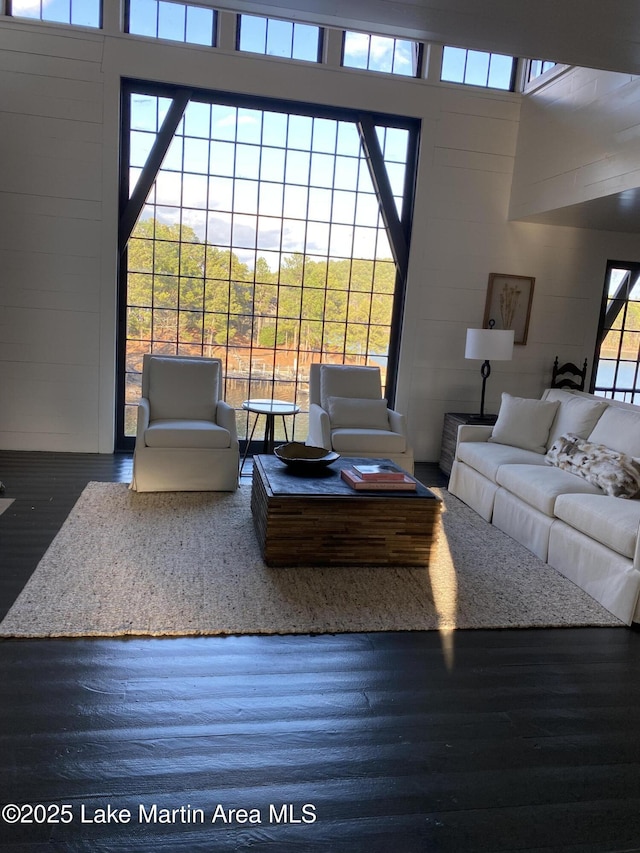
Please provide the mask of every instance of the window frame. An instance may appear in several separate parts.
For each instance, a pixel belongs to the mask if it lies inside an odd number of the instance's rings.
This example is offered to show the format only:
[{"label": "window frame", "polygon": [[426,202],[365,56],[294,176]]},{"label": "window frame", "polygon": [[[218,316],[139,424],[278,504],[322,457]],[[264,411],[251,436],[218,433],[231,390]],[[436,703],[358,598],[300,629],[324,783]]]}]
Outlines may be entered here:
[{"label": "window frame", "polygon": [[[103,30],[104,24],[104,0],[98,0],[98,22],[96,25],[86,24],[76,24],[71,21],[58,21],[42,17],[43,9],[43,0],[39,0],[40,8],[40,14],[38,17],[34,16],[25,16],[14,13],[13,6],[13,0],[5,0],[5,15],[19,21],[36,21],[48,25],[58,25],[68,27],[74,27],[87,29],[93,32]],[[73,0],[69,0],[69,11],[71,16]]]},{"label": "window frame", "polygon": [[[116,430],[116,446],[118,450],[131,450],[136,439],[125,435],[127,314],[127,289],[128,267],[126,246],[138,216],[130,211],[132,198],[138,193],[138,202],[143,206],[147,193],[139,180],[130,196],[129,186],[130,136],[129,104],[132,93],[175,99],[202,100],[221,105],[286,113],[356,123],[368,145],[362,142],[362,156],[375,163],[370,168],[377,172],[373,190],[386,201],[380,211],[395,264],[395,285],[393,290],[387,361],[387,398],[392,406],[395,395],[405,296],[409,245],[416,183],[419,140],[421,122],[417,118],[381,113],[365,113],[357,110],[204,89],[191,89],[181,86],[124,78],[121,87],[121,149],[118,300]],[[385,168],[380,170],[381,152],[375,129],[379,125],[409,130],[404,178],[402,211],[398,211]],[[158,169],[153,172],[152,186]],[[152,168],[146,178],[151,179]],[[163,155],[159,155],[158,167]]]},{"label": "window frame", "polygon": [[[628,388],[617,385],[619,368],[621,363],[633,364],[632,360],[622,358],[622,333],[616,359],[606,359],[615,362],[613,385],[598,384],[597,375],[601,359],[602,346],[608,333],[613,327],[620,313],[624,312],[626,318],[629,302],[628,294],[623,298],[609,295],[609,284],[612,269],[626,269],[635,279],[632,286],[640,287],[640,261],[627,261],[607,260],[599,322],[593,361],[593,367],[590,383],[590,392],[609,399],[617,399],[632,403],[640,398],[640,343],[639,343],[634,376],[634,387]],[[640,305],[640,300],[632,300],[636,304]],[[624,319],[621,332],[625,332]],[[640,340],[640,328],[637,333]]]},{"label": "window frame", "polygon": [[[235,48],[237,52],[248,55],[265,57],[271,59],[278,59],[286,61],[300,62],[314,64],[321,64],[324,53],[324,49],[325,29],[320,25],[280,18],[276,18],[272,16],[253,14],[247,12],[236,14],[236,37]],[[315,27],[318,31],[318,40],[317,55],[315,59],[303,59],[292,56],[280,56],[266,52],[266,48],[268,40],[268,29],[270,20],[292,24],[292,50],[293,48],[293,39],[295,39],[295,29],[296,25]],[[262,19],[266,22],[265,29],[265,52],[251,51],[241,48],[240,43],[241,38],[242,20],[243,16]]]},{"label": "window frame", "polygon": [[[158,35],[152,36],[141,33],[133,33],[130,31],[131,9],[132,0],[125,0],[124,5],[124,13],[123,32],[135,38],[143,38],[152,41],[159,41],[179,45],[187,45],[191,48],[217,48],[218,19],[218,11],[213,7],[206,4],[195,2],[188,2],[188,0],[163,0],[178,6],[185,7],[185,39],[171,39]],[[187,15],[186,10],[189,7],[201,8],[212,13],[212,24],[211,43],[197,42],[190,41],[186,39]],[[161,0],[155,0],[157,4]]]},{"label": "window frame", "polygon": [[[455,45],[442,45],[442,55],[441,59],[439,80],[440,84],[467,86],[478,89],[483,89],[495,92],[509,92],[514,93],[516,89],[517,75],[519,59],[516,55],[503,54],[493,51],[481,50],[459,47]],[[487,84],[482,84],[456,80],[447,80],[442,77],[445,58],[445,53],[447,48],[464,51],[465,55],[465,60],[463,78],[466,74],[467,65],[470,53],[488,54],[489,60],[487,71]],[[512,60],[509,84],[508,88],[489,85],[488,81],[491,69],[491,57],[500,56],[510,58]]]},{"label": "window frame", "polygon": [[[364,71],[376,74],[386,74],[395,78],[410,80],[415,79],[421,79],[424,71],[424,60],[425,54],[424,43],[418,40],[378,34],[379,33],[369,33],[353,30],[343,29],[342,32],[340,62],[340,67],[346,69],[353,71]],[[375,37],[387,39],[394,42],[394,48],[396,42],[401,41],[409,42],[417,48],[416,65],[415,73],[410,75],[401,73],[394,71],[384,71],[374,68],[357,66],[345,65],[345,50],[347,38],[350,34],[367,36],[370,40]],[[369,41],[368,56],[370,56],[371,46],[371,41]]]}]

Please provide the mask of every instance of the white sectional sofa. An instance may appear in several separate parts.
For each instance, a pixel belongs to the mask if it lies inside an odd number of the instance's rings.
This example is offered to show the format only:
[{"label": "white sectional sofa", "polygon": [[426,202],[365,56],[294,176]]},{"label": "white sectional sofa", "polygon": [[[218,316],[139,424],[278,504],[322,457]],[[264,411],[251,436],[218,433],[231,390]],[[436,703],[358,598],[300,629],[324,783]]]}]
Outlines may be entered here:
[{"label": "white sectional sofa", "polygon": [[448,490],[579,586],[625,623],[640,622],[640,550],[638,539],[640,519],[640,407],[575,391],[547,388],[540,401],[504,395],[496,425],[461,425]]}]

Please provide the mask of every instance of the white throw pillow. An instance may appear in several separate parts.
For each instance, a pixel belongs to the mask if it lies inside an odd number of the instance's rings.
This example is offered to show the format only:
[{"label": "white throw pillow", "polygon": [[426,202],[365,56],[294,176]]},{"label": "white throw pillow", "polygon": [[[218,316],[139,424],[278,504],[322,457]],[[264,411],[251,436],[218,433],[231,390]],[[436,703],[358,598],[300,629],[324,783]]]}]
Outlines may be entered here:
[{"label": "white throw pillow", "polygon": [[549,448],[561,436],[570,433],[586,440],[609,404],[606,400],[596,401],[587,398],[570,395],[560,396],[555,389],[551,389],[545,398],[549,401],[557,400],[560,404],[551,427],[547,444]]},{"label": "white throw pillow", "polygon": [[640,457],[640,413],[615,406],[609,405],[588,437],[589,441],[596,444],[603,444],[610,448],[636,458]]},{"label": "white throw pillow", "polygon": [[559,405],[559,401],[547,401],[515,397],[503,392],[498,418],[489,441],[517,447],[542,454],[546,453],[546,447],[550,429]]},{"label": "white throw pillow", "polygon": [[368,429],[389,430],[389,422],[387,408],[387,401],[383,399],[376,399],[350,398],[330,396],[327,401],[330,420],[332,429]]}]

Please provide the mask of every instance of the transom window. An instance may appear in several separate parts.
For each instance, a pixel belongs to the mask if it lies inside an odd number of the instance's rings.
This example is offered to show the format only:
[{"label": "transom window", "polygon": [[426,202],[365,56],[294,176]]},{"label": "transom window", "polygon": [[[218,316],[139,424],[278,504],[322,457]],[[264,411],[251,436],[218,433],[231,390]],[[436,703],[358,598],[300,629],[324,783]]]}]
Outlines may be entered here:
[{"label": "transom window", "polygon": [[607,268],[603,305],[594,372],[593,389],[596,394],[633,403],[640,401],[640,263],[609,262]]},{"label": "transom window", "polygon": [[32,18],[42,21],[97,28],[101,27],[101,0],[8,0],[7,14],[17,17]]},{"label": "transom window", "polygon": [[511,56],[446,46],[443,49],[443,56],[441,74],[441,81],[506,90],[513,90],[515,81],[516,58]]},{"label": "transom window", "polygon": [[344,31],[342,65],[346,67],[413,77],[419,76],[420,72],[421,46],[418,42],[356,32]]},{"label": "transom window", "polygon": [[242,14],[238,16],[238,50],[311,62],[319,62],[321,57],[321,31],[320,27],[276,19]]},{"label": "transom window", "polygon": [[530,60],[528,65],[527,82],[530,82],[543,74],[547,71],[555,67],[556,63],[551,61],[537,59],[535,60]]},{"label": "transom window", "polygon": [[216,12],[211,8],[169,0],[128,0],[127,11],[126,30],[131,34],[192,44],[198,44],[206,46],[216,46]]},{"label": "transom window", "polygon": [[239,437],[247,436],[246,414],[240,408],[247,398],[278,398],[297,402],[302,411],[295,421],[295,436],[304,441],[307,429],[309,363],[326,362],[379,365],[392,398],[399,337],[399,320],[406,270],[418,127],[413,120],[356,113],[218,94],[194,93],[133,83],[128,87],[123,120],[123,198],[128,198],[121,217],[121,310],[119,446],[125,447],[135,433],[135,406],[139,397],[142,354],[149,352],[220,356],[224,364],[225,399],[238,410]]}]

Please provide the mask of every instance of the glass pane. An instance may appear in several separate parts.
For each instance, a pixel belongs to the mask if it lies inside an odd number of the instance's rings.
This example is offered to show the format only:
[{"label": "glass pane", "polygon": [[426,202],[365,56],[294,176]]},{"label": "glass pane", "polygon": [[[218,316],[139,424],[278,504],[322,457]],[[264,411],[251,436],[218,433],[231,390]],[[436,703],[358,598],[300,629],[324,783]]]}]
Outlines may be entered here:
[{"label": "glass pane", "polygon": [[443,57],[441,75],[441,80],[451,82],[463,83],[465,80],[465,71],[467,51],[463,49],[445,46],[443,49]]},{"label": "glass pane", "polygon": [[207,46],[215,46],[215,13],[213,10],[195,6],[188,6],[187,11],[186,34],[186,42],[194,44],[201,44]]},{"label": "glass pane", "polygon": [[12,15],[18,17],[41,19],[42,14],[41,5],[41,0],[13,0],[11,10]]},{"label": "glass pane", "polygon": [[293,26],[292,22],[269,19],[267,23],[267,29],[266,52],[269,55],[291,58],[292,53],[293,35]]},{"label": "glass pane", "polygon": [[315,62],[319,61],[319,51],[320,31],[318,27],[296,23],[294,25],[292,58],[302,60]]},{"label": "glass pane", "polygon": [[506,90],[510,90],[514,63],[513,57],[495,54],[491,54],[488,84],[491,87]]},{"label": "glass pane", "polygon": [[184,112],[184,135],[189,136],[198,137],[209,140],[210,136],[211,106],[208,104],[191,101]]},{"label": "glass pane", "polygon": [[167,2],[160,0],[158,7],[158,37],[162,39],[174,40],[184,42],[185,38],[186,16],[186,10],[183,4]]},{"label": "glass pane", "polygon": [[394,39],[378,36],[371,36],[370,45],[369,61],[368,66],[369,70],[375,70],[390,73],[393,67],[394,47]]},{"label": "glass pane", "polygon": [[96,28],[100,27],[100,0],[73,0],[71,11],[71,24],[76,25]]},{"label": "glass pane", "polygon": [[71,0],[50,0],[50,2],[41,4],[42,8],[42,20],[47,21],[70,24],[71,20]]},{"label": "glass pane", "polygon": [[239,46],[239,50],[264,54],[266,51],[266,41],[267,19],[244,14],[239,16],[239,33],[240,31]]},{"label": "glass pane", "polygon": [[158,15],[158,4],[157,0],[130,0],[129,13],[129,33],[139,35],[150,37],[157,37]]},{"label": "glass pane", "polygon": [[414,42],[397,39],[395,43],[393,62],[393,73],[408,76],[416,76],[418,72],[417,63],[417,46]]},{"label": "glass pane", "polygon": [[155,134],[139,132],[132,132],[130,136],[130,162],[132,166],[142,167],[146,162],[149,154],[152,148],[156,138]]},{"label": "glass pane", "polygon": [[[261,182],[260,189],[258,209],[260,214],[265,215],[282,216],[283,212],[283,192],[284,188],[282,184]],[[304,210],[299,214],[304,218]]]},{"label": "glass pane", "polygon": [[369,64],[369,56],[370,36],[365,34],[348,31],[344,33],[343,54],[343,65],[347,67],[367,69]]},{"label": "glass pane", "polygon": [[267,179],[273,181],[277,181],[281,182],[284,180],[285,160],[285,150],[282,148],[263,148],[260,155],[260,176],[263,180]]},{"label": "glass pane", "polygon": [[262,145],[275,146],[282,148],[287,145],[287,118],[286,114],[267,112],[263,114],[262,129]]},{"label": "glass pane", "polygon": [[467,59],[464,82],[467,84],[481,86],[487,86],[488,81],[490,54],[478,51],[469,50],[467,53]]},{"label": "glass pane", "polygon": [[204,174],[208,173],[209,144],[208,141],[188,137],[184,139],[184,168],[189,171]]}]

